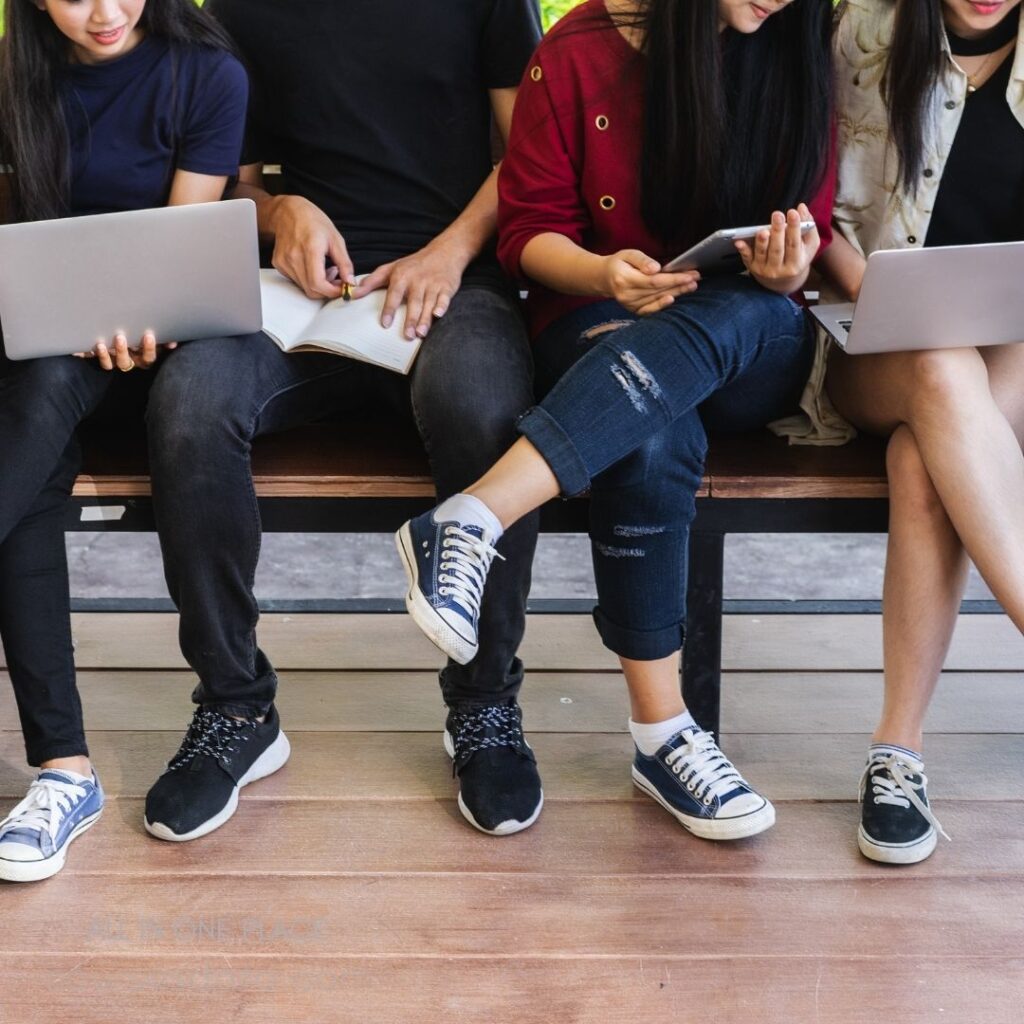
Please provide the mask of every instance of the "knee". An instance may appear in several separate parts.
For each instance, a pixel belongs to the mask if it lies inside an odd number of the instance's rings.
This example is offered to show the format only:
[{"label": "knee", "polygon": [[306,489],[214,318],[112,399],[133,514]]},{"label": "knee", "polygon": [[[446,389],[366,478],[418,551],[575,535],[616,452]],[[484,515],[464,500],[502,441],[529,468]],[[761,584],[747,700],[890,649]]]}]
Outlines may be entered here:
[{"label": "knee", "polygon": [[914,434],[905,426],[900,426],[890,438],[886,452],[886,466],[890,492],[890,499],[894,507],[913,516],[931,519],[946,517],[946,512],[922,457]]},{"label": "knee", "polygon": [[701,485],[706,454],[706,438],[702,431],[693,437],[665,431],[651,438],[623,459],[596,477],[592,484],[592,493],[600,499],[617,494],[620,500],[640,514],[666,520],[691,520],[695,512],[695,499]]},{"label": "knee", "polygon": [[98,369],[85,360],[68,357],[35,360],[27,363],[7,379],[6,387],[0,388],[4,402],[21,406],[27,418],[40,426],[47,422],[71,420],[76,423],[86,414],[94,403],[94,396],[107,382]]},{"label": "knee", "polygon": [[984,361],[976,349],[969,348],[924,351],[910,354],[910,399],[911,413],[916,416],[946,416],[965,402],[988,392],[988,377]]},{"label": "knee", "polygon": [[189,360],[180,359],[176,352],[161,368],[150,392],[145,420],[153,462],[187,462],[208,456],[212,448],[225,444],[247,444],[244,405],[245,388],[239,382],[216,373],[194,372]]}]

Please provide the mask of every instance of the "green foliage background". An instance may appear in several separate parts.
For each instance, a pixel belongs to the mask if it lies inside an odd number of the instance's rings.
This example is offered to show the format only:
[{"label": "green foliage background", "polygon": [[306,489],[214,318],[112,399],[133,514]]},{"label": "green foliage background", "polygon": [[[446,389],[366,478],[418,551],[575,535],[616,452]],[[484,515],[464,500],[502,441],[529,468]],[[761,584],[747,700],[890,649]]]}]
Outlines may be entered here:
[{"label": "green foliage background", "polygon": [[550,27],[553,23],[570,9],[578,4],[581,0],[551,0],[551,2],[543,1],[541,5],[544,26],[545,30]]}]

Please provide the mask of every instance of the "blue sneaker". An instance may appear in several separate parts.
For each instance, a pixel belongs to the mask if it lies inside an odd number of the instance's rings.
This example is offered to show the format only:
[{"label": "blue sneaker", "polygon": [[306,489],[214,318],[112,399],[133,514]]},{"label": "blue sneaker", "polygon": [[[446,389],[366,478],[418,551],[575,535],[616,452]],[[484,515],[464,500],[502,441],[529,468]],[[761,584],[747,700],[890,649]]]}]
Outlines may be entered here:
[{"label": "blue sneaker", "polygon": [[493,546],[493,538],[485,528],[477,524],[452,521],[436,522],[433,509],[405,523],[396,534],[396,543],[410,584],[405,606],[415,622],[431,641],[456,663],[466,664],[476,656],[478,649],[477,629],[480,607],[487,576],[494,557],[501,558]]},{"label": "blue sneaker", "polygon": [[55,769],[45,769],[31,785],[26,796],[0,824],[0,879],[15,882],[34,881],[51,877],[63,868],[69,844],[94,824],[102,813],[104,795],[96,774],[89,780]]},{"label": "blue sneaker", "polygon": [[653,798],[695,835],[711,840],[731,840],[755,835],[771,827],[775,820],[774,806],[750,786],[721,751],[710,733],[686,729],[674,736],[651,757],[637,750],[632,771],[635,785]]}]

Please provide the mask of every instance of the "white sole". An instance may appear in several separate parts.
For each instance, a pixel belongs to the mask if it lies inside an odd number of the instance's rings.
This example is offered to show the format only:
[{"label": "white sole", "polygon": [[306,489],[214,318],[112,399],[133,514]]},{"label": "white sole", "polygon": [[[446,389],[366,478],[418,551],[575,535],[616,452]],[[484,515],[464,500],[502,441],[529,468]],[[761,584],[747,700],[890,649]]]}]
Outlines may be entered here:
[{"label": "white sole", "polygon": [[[478,823],[464,802],[460,791],[458,797],[458,806],[464,818],[476,829],[486,834],[494,836],[504,836],[514,834],[528,828],[536,822],[543,808],[544,798],[542,789],[539,801],[535,810],[527,820],[523,821],[513,819],[500,823],[495,829],[487,829]],[[454,747],[449,733],[446,729],[443,734],[443,744],[448,757],[454,761]]]},{"label": "white sole", "polygon": [[471,643],[457,633],[437,612],[423,596],[418,585],[418,571],[408,524],[404,524],[395,535],[396,546],[406,572],[409,588],[405,597],[405,603],[408,613],[419,628],[436,647],[458,664],[467,664],[475,657],[479,646]]},{"label": "white sole", "polygon": [[691,833],[701,838],[718,841],[727,841],[750,837],[765,831],[775,824],[775,811],[773,805],[765,799],[763,808],[735,818],[709,819],[685,815],[665,800],[649,781],[633,766],[632,777],[635,785],[643,792],[651,797],[673,816]]},{"label": "white sole", "polygon": [[858,826],[858,846],[861,853],[867,858],[875,862],[902,865],[915,864],[928,858],[936,848],[938,836],[934,828],[919,840],[911,844],[899,845],[880,844],[874,841],[865,833],[863,826]]},{"label": "white sole", "polygon": [[58,873],[65,865],[68,846],[73,841],[95,824],[102,814],[102,809],[89,818],[85,819],[75,828],[62,848],[51,857],[41,861],[23,862],[0,859],[0,880],[11,882],[27,882],[44,880]]},{"label": "white sole", "polygon": [[147,832],[158,839],[171,842],[185,842],[200,838],[216,830],[228,821],[237,810],[240,790],[251,783],[266,777],[278,771],[288,761],[291,751],[290,744],[284,732],[280,731],[276,739],[253,764],[234,789],[228,801],[222,810],[192,831],[182,834],[175,833],[163,823],[150,823],[144,816],[144,826]]}]

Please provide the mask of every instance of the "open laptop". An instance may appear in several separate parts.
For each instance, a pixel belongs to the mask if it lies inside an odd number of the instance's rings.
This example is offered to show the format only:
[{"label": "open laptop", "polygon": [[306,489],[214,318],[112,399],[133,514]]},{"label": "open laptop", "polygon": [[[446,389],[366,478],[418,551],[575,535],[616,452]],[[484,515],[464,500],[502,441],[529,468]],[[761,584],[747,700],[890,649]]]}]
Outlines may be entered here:
[{"label": "open laptop", "polygon": [[134,347],[148,328],[162,343],[259,332],[262,322],[256,213],[252,200],[230,201],[76,217],[0,226],[0,325],[7,357],[16,360],[88,351],[99,341],[109,342],[121,330]]},{"label": "open laptop", "polygon": [[811,306],[810,311],[838,345],[851,354],[1003,344],[1024,341],[1024,241],[977,245],[877,251],[870,254],[857,303]]}]

